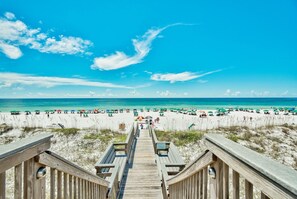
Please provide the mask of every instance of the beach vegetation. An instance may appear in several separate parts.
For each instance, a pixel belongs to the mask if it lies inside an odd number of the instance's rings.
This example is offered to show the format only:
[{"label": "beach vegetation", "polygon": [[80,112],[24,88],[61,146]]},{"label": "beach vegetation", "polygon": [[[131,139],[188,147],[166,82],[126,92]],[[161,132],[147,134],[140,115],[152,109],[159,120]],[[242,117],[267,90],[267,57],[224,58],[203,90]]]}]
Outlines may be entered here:
[{"label": "beach vegetation", "polygon": [[265,151],[263,148],[257,147],[250,145],[249,147],[250,149],[259,153],[264,153]]},{"label": "beach vegetation", "polygon": [[8,125],[4,123],[0,125],[0,135],[2,135],[2,134],[7,132],[13,129],[13,127]]},{"label": "beach vegetation", "polygon": [[102,143],[107,144],[111,141],[116,142],[114,143],[123,142],[126,140],[127,134],[123,134],[116,131],[113,131],[109,129],[101,129],[100,131],[86,134],[85,136],[84,134],[84,139],[91,140],[100,140]]},{"label": "beach vegetation", "polygon": [[24,133],[27,133],[35,131],[35,130],[39,128],[35,127],[23,127],[22,130]]},{"label": "beach vegetation", "polygon": [[229,133],[226,138],[227,138],[235,142],[238,142],[239,138],[239,136],[234,133]]},{"label": "beach vegetation", "polygon": [[57,129],[52,129],[52,132],[54,132],[67,137],[71,136],[76,135],[79,133],[79,129],[77,128],[61,128]]},{"label": "beach vegetation", "polygon": [[249,130],[245,132],[244,131],[242,138],[244,140],[249,141],[252,137],[253,136],[251,132]]},{"label": "beach vegetation", "polygon": [[176,146],[184,146],[190,143],[196,143],[197,141],[201,140],[205,132],[199,131],[190,130],[192,131],[177,131],[173,132],[163,131],[156,130],[155,132],[157,137],[159,141],[169,141],[173,142]]},{"label": "beach vegetation", "polygon": [[297,125],[290,125],[287,123],[284,124],[280,126],[283,127],[287,128],[291,130],[297,130]]}]

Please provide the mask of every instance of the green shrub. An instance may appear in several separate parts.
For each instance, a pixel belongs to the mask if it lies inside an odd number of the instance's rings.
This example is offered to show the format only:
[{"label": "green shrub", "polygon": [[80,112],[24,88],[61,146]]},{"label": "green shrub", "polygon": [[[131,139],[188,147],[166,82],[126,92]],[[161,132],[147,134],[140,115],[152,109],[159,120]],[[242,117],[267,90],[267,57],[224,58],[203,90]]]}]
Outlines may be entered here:
[{"label": "green shrub", "polygon": [[239,138],[236,134],[232,133],[231,133],[227,135],[227,138],[235,142],[238,142]]},{"label": "green shrub", "polygon": [[52,131],[64,136],[68,136],[66,137],[70,136],[75,135],[79,133],[79,129],[75,128],[65,128],[63,129],[53,129]]},{"label": "green shrub", "polygon": [[179,146],[183,146],[190,143],[195,143],[200,140],[201,140],[204,134],[204,132],[198,131],[178,131],[174,132],[158,131],[159,130],[155,131],[157,137],[159,141],[170,141],[174,143],[175,145]]},{"label": "green shrub", "polygon": [[33,131],[37,129],[36,127],[25,127],[21,130],[23,130],[23,132],[28,133]]},{"label": "green shrub", "polygon": [[115,131],[113,131],[109,129],[103,129],[98,132],[95,133],[91,133],[84,135],[84,139],[95,140],[97,139],[106,144],[113,140],[115,142],[124,142],[126,140],[127,136],[127,134],[123,134]]}]

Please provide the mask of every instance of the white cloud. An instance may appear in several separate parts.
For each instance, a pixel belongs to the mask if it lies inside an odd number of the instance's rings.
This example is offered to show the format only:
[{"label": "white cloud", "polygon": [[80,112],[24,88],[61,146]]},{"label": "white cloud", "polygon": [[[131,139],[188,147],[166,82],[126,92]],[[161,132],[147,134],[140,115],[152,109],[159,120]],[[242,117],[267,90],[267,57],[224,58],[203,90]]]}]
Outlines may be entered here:
[{"label": "white cloud", "polygon": [[93,44],[90,41],[81,39],[82,38],[70,36],[68,37],[61,35],[57,37],[50,37],[46,34],[41,32],[40,28],[33,29],[28,27],[25,23],[21,21],[16,19],[13,13],[5,13],[5,18],[0,18],[0,51],[8,57],[12,59],[16,59],[22,56],[22,53],[19,47],[22,46],[26,46],[32,49],[37,50],[41,52],[47,53],[64,54],[71,54],[69,55],[78,54],[88,54],[87,48]]},{"label": "white cloud", "polygon": [[6,18],[10,20],[15,19],[15,15],[14,14],[10,12],[6,12],[4,15]]},{"label": "white cloud", "polygon": [[164,91],[157,91],[156,93],[163,97],[167,97],[175,94],[173,93],[172,93],[168,90]]},{"label": "white cloud", "polygon": [[18,85],[32,85],[41,87],[45,87],[49,88],[50,87],[66,85],[81,86],[99,87],[112,88],[123,88],[130,89],[130,87],[109,83],[90,81],[82,79],[76,78],[69,78],[55,77],[37,76],[15,73],[0,73],[0,88],[7,87],[9,87],[15,84]]},{"label": "white cloud", "polygon": [[191,72],[173,73],[160,74],[160,73],[155,74],[151,75],[151,80],[158,81],[169,81],[170,83],[181,82],[187,81],[202,77],[208,75],[218,72],[222,71],[220,70],[215,70],[217,71],[212,71],[200,74],[195,73]]},{"label": "white cloud", "polygon": [[188,96],[188,92],[184,92],[183,94],[184,96]]},{"label": "white cloud", "polygon": [[251,96],[258,97],[264,97],[269,95],[270,93],[270,91],[258,91],[260,92],[253,90],[250,91]]},{"label": "white cloud", "polygon": [[22,52],[21,52],[20,48],[16,47],[17,46],[10,45],[6,43],[1,42],[1,39],[0,42],[0,52],[4,53],[8,58],[13,59],[17,59],[21,57],[22,56]]},{"label": "white cloud", "polygon": [[147,56],[151,49],[151,45],[152,43],[157,37],[161,32],[169,27],[179,25],[183,25],[181,24],[174,24],[161,28],[154,28],[150,29],[143,35],[140,38],[134,39],[132,41],[134,47],[135,53],[134,55],[130,56],[121,51],[117,51],[113,54],[101,57],[96,57],[92,66],[91,67],[92,69],[107,70],[113,70],[122,68],[143,62],[143,59]]},{"label": "white cloud", "polygon": [[231,89],[227,89],[224,94],[226,96],[236,96],[234,97],[240,96],[241,92],[239,91],[232,92]]}]

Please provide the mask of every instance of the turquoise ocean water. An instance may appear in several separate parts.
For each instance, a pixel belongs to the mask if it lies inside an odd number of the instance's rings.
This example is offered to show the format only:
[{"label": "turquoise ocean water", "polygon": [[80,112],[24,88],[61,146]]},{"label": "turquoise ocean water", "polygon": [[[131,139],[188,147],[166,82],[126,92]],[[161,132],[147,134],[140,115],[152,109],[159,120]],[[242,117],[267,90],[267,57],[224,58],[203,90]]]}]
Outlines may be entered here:
[{"label": "turquoise ocean water", "polygon": [[285,107],[297,107],[297,98],[131,98],[125,98],[85,99],[70,99],[65,99],[0,99],[0,111],[7,112],[12,110],[23,111],[27,110],[31,111],[38,110],[44,111],[45,110],[55,110],[59,109],[64,110],[95,109],[108,109],[131,108],[158,108],[162,107],[167,108],[186,108],[209,109],[213,109],[223,107],[233,107],[256,108]]}]

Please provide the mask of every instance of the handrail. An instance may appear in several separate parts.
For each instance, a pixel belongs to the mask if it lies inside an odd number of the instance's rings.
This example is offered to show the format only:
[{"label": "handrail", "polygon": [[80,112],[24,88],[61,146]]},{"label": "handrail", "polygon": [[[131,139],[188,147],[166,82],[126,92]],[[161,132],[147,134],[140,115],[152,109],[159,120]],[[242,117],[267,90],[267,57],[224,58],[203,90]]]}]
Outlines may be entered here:
[{"label": "handrail", "polygon": [[251,183],[256,185],[259,189],[264,191],[268,196],[273,197],[279,196],[280,197],[297,197],[297,172],[275,161],[257,153],[234,142],[225,138],[221,135],[213,134],[207,134],[205,138],[208,148],[211,151],[224,162],[230,166],[234,170],[241,174],[244,178],[248,179]]},{"label": "handrail", "polygon": [[[157,153],[158,155],[159,151],[168,151],[168,150],[170,147],[171,142],[163,141],[159,141],[156,135],[154,130],[151,126],[150,124],[149,127],[149,134],[151,135],[154,149],[156,155]],[[157,145],[165,145],[165,147],[161,149],[157,147],[159,146]]]},{"label": "handrail", "polygon": [[39,134],[41,135],[36,135],[32,137],[26,138],[19,141],[4,145],[0,145],[0,173],[1,173],[12,167],[17,165],[41,153],[49,148],[50,148],[50,139],[54,136],[51,134]]},{"label": "handrail", "polygon": [[19,153],[26,149],[48,141],[53,137],[53,134],[38,134],[40,135],[35,135],[35,136],[22,139],[19,141],[0,146],[0,159],[2,159],[17,153]]},{"label": "handrail", "polygon": [[119,181],[118,177],[119,173],[119,165],[116,165],[109,180],[109,183],[107,197],[108,199],[111,198],[116,198],[117,196],[117,195],[119,188]]},{"label": "handrail", "polygon": [[187,178],[190,177],[196,173],[200,171],[212,163],[216,160],[216,158],[213,153],[209,152],[211,151],[206,150],[206,151],[200,154],[197,158],[184,168],[181,172],[169,179],[168,180],[168,185],[171,185],[179,182],[182,181]]},{"label": "handrail", "polygon": [[[183,170],[172,178],[168,179],[166,185],[169,186],[162,189],[169,193],[163,197],[168,198],[176,199],[185,197],[185,194],[189,198],[195,198],[195,194],[203,198],[229,198],[229,189],[230,181],[229,169],[232,171],[232,186],[233,198],[240,198],[240,193],[244,190],[246,198],[252,198],[254,193],[253,187],[257,187],[261,194],[261,198],[265,199],[272,198],[297,198],[297,172],[273,160],[268,158],[225,138],[221,135],[213,134],[206,134],[205,139],[207,150],[198,157]],[[244,178],[244,188],[241,184],[240,177]]]},{"label": "handrail", "polygon": [[94,183],[99,184],[97,185],[108,186],[109,182],[95,175],[73,163],[58,155],[51,151],[46,151],[42,153],[36,158],[39,163],[47,166],[53,169],[55,169],[69,174]]}]

